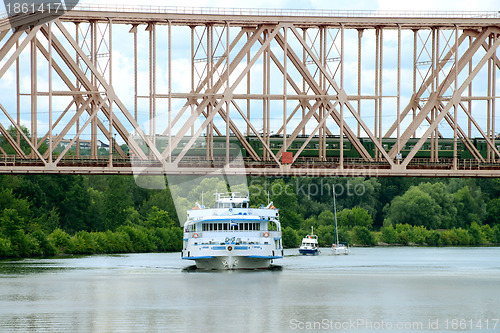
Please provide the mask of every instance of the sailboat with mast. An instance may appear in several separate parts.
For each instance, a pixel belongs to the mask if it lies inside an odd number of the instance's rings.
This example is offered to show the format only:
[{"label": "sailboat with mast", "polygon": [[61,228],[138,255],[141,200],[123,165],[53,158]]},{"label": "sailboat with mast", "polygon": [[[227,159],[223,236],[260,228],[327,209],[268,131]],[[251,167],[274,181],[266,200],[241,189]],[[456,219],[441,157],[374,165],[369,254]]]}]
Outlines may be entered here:
[{"label": "sailboat with mast", "polygon": [[333,186],[333,204],[334,216],[335,238],[335,242],[332,246],[332,253],[335,255],[347,255],[351,252],[350,251],[348,243],[344,243],[344,242],[340,243],[339,241],[338,234],[337,217],[336,212],[335,190],[335,186]]}]

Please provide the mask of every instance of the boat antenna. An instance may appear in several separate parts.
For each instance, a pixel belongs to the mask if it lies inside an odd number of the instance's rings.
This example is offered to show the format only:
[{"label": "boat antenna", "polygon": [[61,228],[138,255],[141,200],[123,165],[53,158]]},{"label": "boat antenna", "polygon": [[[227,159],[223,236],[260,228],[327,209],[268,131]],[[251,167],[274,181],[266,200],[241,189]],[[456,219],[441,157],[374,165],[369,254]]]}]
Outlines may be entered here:
[{"label": "boat antenna", "polygon": [[270,200],[269,191],[267,191],[268,203],[269,206]]},{"label": "boat antenna", "polygon": [[336,211],[335,192],[335,184],[332,186],[333,190],[333,202],[334,214],[335,232],[336,243],[338,246],[339,242],[338,236],[337,221]]},{"label": "boat antenna", "polygon": [[204,193],[203,191],[201,195],[202,202],[202,206],[204,209]]}]

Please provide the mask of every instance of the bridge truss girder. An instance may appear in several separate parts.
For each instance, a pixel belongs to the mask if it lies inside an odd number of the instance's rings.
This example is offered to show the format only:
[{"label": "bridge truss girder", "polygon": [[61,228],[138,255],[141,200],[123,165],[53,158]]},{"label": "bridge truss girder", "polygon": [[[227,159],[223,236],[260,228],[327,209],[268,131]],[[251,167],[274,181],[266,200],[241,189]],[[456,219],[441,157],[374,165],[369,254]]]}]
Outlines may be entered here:
[{"label": "bridge truss girder", "polygon": [[[247,156],[242,160],[246,167],[225,168],[225,172],[261,175],[469,176],[480,177],[500,177],[500,153],[496,144],[496,72],[500,67],[497,51],[500,41],[499,21],[491,19],[332,18],[220,16],[204,17],[192,14],[135,14],[71,11],[58,18],[44,17],[32,24],[21,19],[16,27],[0,23],[0,81],[7,72],[15,75],[15,94],[0,97],[1,110],[0,133],[15,153],[14,159],[0,147],[4,162],[0,172],[95,173],[134,173],[134,160],[140,165],[150,165],[144,173],[212,173],[216,164],[229,165],[231,160],[230,143],[236,137]],[[133,41],[130,46],[133,51],[133,105],[125,103],[113,80],[114,27],[129,26]],[[190,91],[175,91],[178,72],[172,66],[176,59],[175,29],[187,29],[190,36],[180,48],[190,49]],[[400,90],[403,83],[403,59],[409,59],[403,33],[413,32],[412,67],[413,88],[411,92]],[[339,144],[339,158],[327,157],[328,137],[337,136],[349,142],[360,157],[354,160],[346,156],[344,144]],[[141,93],[139,74],[139,45],[147,45],[148,61],[148,94]],[[439,140],[443,138],[442,130],[452,131],[453,159],[445,161],[439,154]],[[282,155],[300,135],[304,140],[290,163],[283,163]],[[190,160],[189,153],[201,140],[206,148],[204,159],[198,165]],[[30,100],[29,138],[22,130],[23,97]],[[158,52],[166,53],[166,85],[159,85]],[[52,101],[59,96],[71,98],[56,120]],[[214,135],[225,138],[225,156],[214,156]],[[415,156],[426,142],[430,142],[430,158],[422,165]],[[303,155],[312,139],[317,141],[317,156],[304,162]],[[474,144],[473,130],[487,143],[486,156],[482,156]],[[81,135],[89,135],[90,153],[88,157],[80,153]],[[466,161],[461,160],[457,147],[460,139],[473,157]],[[148,102],[148,120],[143,124],[138,113],[142,99]],[[110,147],[105,161],[97,155],[99,140]],[[420,138],[403,159],[399,154],[411,138]],[[387,89],[387,66],[396,73],[395,84]],[[28,71],[30,80],[29,92],[22,92],[22,77]],[[475,95],[472,83],[486,86],[486,96]],[[396,31],[395,39],[388,53],[384,36]],[[355,87],[345,78],[357,67],[357,81]],[[392,149],[384,148],[383,138],[394,138]],[[485,110],[475,110],[474,101],[485,101]],[[40,111],[39,99],[48,99],[47,110]],[[40,125],[41,113],[48,124],[45,134]],[[68,153],[73,145],[77,155],[68,163]],[[133,155],[131,159],[117,142],[123,142]],[[250,139],[259,141],[263,151],[256,151]],[[355,59],[345,45],[358,47]],[[282,141],[274,148],[273,129]],[[391,124],[384,120],[384,111],[396,120]],[[362,140],[373,143],[373,151],[368,151]],[[157,143],[161,134],[167,145],[161,148]],[[61,152],[54,152],[64,139],[66,146]],[[53,76],[59,79],[58,90],[53,89]],[[160,113],[158,106],[166,101],[166,112]],[[386,107],[390,99],[396,99],[396,107]],[[9,126],[16,129],[14,138],[7,130]],[[166,52],[157,44],[160,39],[166,46]],[[39,59],[45,59],[46,65],[42,71]],[[384,58],[392,59],[391,65],[384,64]],[[374,91],[366,94],[365,84]],[[372,110],[365,109],[368,102],[372,103]],[[368,67],[365,57],[374,62]],[[362,45],[373,42],[372,49]],[[384,89],[396,92],[384,95]],[[407,104],[403,96],[411,94]],[[374,36],[364,42],[371,31]]]}]

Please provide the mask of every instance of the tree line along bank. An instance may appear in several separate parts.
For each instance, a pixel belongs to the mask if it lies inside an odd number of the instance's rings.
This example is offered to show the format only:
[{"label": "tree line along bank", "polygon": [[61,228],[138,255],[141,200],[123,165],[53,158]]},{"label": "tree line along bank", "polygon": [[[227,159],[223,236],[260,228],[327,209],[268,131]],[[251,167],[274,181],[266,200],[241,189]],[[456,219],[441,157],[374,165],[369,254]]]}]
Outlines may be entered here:
[{"label": "tree line along bank", "polygon": [[[500,243],[500,179],[354,178],[299,178],[246,178],[252,206],[258,207],[271,201],[279,208],[283,231],[283,242],[286,247],[296,247],[313,226],[322,246],[329,246],[334,242],[332,186],[336,189],[339,232],[340,240],[357,245],[395,245],[462,246]],[[193,179],[181,178],[161,190],[146,189],[137,185],[132,176],[36,175],[24,176],[0,175],[0,258],[76,254],[179,251],[182,246],[182,229],[179,222],[185,209],[192,208],[203,192],[206,205],[210,206],[213,192],[227,190],[225,182],[217,177]]]}]

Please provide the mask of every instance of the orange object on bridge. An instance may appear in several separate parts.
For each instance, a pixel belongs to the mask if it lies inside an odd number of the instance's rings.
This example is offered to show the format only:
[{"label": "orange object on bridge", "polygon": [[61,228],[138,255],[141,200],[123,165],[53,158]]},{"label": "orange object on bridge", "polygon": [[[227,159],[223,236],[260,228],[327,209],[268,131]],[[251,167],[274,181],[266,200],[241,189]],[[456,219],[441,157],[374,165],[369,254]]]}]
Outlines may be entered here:
[{"label": "orange object on bridge", "polygon": [[290,164],[293,163],[293,152],[283,152],[282,155],[282,163]]}]

